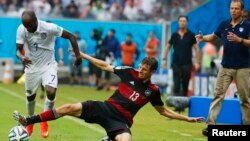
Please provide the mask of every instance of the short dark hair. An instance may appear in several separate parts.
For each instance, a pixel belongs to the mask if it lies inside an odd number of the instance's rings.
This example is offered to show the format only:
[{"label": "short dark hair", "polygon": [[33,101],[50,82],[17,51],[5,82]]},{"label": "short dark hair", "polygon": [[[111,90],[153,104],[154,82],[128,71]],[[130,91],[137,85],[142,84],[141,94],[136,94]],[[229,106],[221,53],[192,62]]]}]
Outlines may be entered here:
[{"label": "short dark hair", "polygon": [[37,19],[35,12],[31,10],[25,10],[24,12],[23,10],[22,17],[27,14],[28,15],[33,19]]},{"label": "short dark hair", "polygon": [[109,30],[115,34],[116,33],[115,29],[114,30],[113,28]]},{"label": "short dark hair", "polygon": [[242,0],[231,0],[231,3],[230,4],[234,2],[239,2],[241,4],[241,8],[244,9],[244,4]]},{"label": "short dark hair", "polygon": [[187,16],[183,15],[180,15],[178,18],[178,22],[180,19],[181,18],[186,18],[187,22],[189,20]]},{"label": "short dark hair", "polygon": [[153,70],[157,70],[158,66],[158,60],[157,62],[156,58],[152,57],[145,57],[141,62],[141,64],[145,64],[150,66],[150,70],[153,71]]}]

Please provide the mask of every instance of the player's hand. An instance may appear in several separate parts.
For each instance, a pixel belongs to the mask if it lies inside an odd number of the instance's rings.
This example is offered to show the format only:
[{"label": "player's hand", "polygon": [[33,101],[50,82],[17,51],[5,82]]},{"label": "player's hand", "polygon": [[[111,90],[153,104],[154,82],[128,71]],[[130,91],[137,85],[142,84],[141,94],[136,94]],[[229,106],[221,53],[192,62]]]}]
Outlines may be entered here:
[{"label": "player's hand", "polygon": [[79,55],[79,57],[76,57],[76,59],[74,63],[75,66],[77,67],[81,65],[82,63],[82,59]]},{"label": "player's hand", "polygon": [[23,57],[22,59],[21,57],[22,64],[23,64],[25,68],[29,68],[32,64],[32,61],[27,57]]},{"label": "player's hand", "polygon": [[198,44],[200,42],[203,41],[203,35],[200,31],[199,34],[198,33],[195,37]]},{"label": "player's hand", "polygon": [[197,117],[193,118],[189,117],[187,121],[190,122],[195,122],[200,123],[205,121],[205,118],[203,117]]},{"label": "player's hand", "polygon": [[195,71],[198,71],[200,69],[201,65],[199,63],[195,63],[194,66]]},{"label": "player's hand", "polygon": [[235,34],[231,32],[228,32],[228,33],[227,37],[228,41],[233,42],[241,42],[241,38],[239,37]]}]

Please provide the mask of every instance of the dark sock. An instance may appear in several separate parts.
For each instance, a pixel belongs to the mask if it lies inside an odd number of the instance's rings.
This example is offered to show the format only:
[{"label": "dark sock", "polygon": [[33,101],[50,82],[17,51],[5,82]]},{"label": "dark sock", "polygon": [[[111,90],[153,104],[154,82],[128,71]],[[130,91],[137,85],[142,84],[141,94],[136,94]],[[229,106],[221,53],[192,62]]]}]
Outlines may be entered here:
[{"label": "dark sock", "polygon": [[47,110],[49,111],[42,112],[41,114],[32,116],[26,118],[27,121],[27,125],[31,124],[36,123],[47,121],[54,120],[56,119],[55,111],[51,110]]}]

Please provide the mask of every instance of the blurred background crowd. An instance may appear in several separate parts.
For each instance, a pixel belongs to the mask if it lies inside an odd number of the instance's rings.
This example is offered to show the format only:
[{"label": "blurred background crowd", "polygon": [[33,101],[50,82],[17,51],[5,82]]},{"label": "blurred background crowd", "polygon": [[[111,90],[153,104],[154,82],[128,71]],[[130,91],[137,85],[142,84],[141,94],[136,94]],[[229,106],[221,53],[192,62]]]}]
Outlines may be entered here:
[{"label": "blurred background crowd", "polygon": [[24,9],[33,9],[37,14],[39,18],[47,18],[51,17],[58,18],[74,18],[79,19],[102,20],[108,20],[106,21],[114,20],[137,21],[159,22],[175,20],[179,16],[187,13],[191,10],[202,4],[208,0],[0,0],[0,15],[6,15],[12,17],[17,17],[21,14]]}]

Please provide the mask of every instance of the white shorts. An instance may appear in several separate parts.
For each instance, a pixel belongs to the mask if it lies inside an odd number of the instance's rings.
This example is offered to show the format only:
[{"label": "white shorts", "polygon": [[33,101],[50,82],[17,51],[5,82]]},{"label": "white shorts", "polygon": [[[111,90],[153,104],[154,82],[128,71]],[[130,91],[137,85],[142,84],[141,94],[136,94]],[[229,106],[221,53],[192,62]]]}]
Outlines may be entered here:
[{"label": "white shorts", "polygon": [[58,79],[57,74],[58,69],[57,65],[50,65],[47,69],[39,72],[33,73],[25,73],[25,89],[31,91],[31,93],[26,93],[27,96],[29,96],[35,93],[36,93],[37,90],[40,85],[41,87],[41,83],[44,87],[46,86],[50,86],[56,88],[57,88],[58,83]]}]

